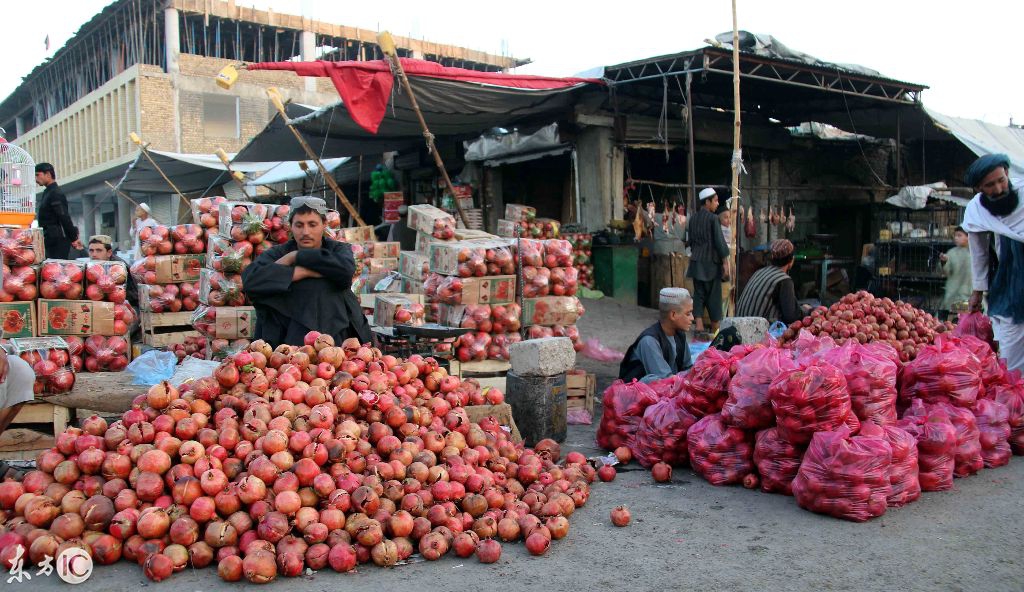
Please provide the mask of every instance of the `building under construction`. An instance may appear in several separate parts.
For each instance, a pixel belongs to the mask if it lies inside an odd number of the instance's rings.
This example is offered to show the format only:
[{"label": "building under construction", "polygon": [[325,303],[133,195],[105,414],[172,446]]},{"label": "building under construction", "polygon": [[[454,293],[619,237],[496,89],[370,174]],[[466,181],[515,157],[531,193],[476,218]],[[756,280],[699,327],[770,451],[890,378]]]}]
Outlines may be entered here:
[{"label": "building under construction", "polygon": [[[275,112],[264,90],[276,86],[285,98],[305,104],[324,105],[339,99],[329,79],[300,78],[289,72],[243,72],[231,93],[219,91],[213,78],[227,63],[300,60],[370,60],[383,58],[374,31],[317,21],[308,18],[239,6],[232,0],[116,0],[91,19],[50,59],[36,67],[0,105],[0,124],[7,132],[9,140],[27,149],[37,162],[53,162],[83,236],[100,232],[111,235],[126,245],[133,206],[123,197],[115,197],[107,183],[116,183],[138,152],[128,135],[134,131],[154,149],[182,153],[235,152],[265,126]],[[500,71],[526,63],[521,60],[433,42],[396,37],[399,55],[436,61],[445,65],[484,71]],[[167,195],[149,199],[157,220],[171,222],[177,217],[179,200]]]}]

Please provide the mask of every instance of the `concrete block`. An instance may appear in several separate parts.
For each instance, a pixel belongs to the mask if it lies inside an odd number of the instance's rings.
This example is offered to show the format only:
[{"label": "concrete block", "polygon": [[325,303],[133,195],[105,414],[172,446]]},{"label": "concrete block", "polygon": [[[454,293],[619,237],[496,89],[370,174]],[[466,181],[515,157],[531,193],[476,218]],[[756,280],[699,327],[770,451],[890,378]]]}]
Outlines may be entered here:
[{"label": "concrete block", "polygon": [[743,344],[751,344],[758,343],[764,339],[768,332],[769,324],[766,319],[759,317],[727,317],[721,322],[720,331],[730,327],[735,327]]},{"label": "concrete block", "polygon": [[512,371],[521,376],[553,376],[564,373],[575,366],[575,351],[569,338],[565,337],[547,337],[524,341],[510,345],[510,359]]}]

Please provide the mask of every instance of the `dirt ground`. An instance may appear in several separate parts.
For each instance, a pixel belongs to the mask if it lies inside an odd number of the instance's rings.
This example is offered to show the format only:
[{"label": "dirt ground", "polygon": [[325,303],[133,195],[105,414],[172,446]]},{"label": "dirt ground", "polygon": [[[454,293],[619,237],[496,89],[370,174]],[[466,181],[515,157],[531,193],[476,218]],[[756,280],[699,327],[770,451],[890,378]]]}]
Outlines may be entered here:
[{"label": "dirt ground", "polygon": [[[713,487],[688,469],[676,469],[672,483],[657,486],[635,463],[625,468],[613,483],[595,485],[589,503],[572,516],[569,536],[554,543],[545,557],[530,557],[521,544],[505,544],[500,562],[489,566],[449,556],[436,563],[421,561],[386,570],[370,566],[346,575],[326,571],[302,578],[276,580],[267,589],[308,592],[344,589],[411,591],[470,588],[476,590],[734,590],[747,589],[801,591],[833,590],[1024,591],[1024,459],[1015,458],[1008,467],[985,471],[966,479],[958,479],[953,492],[925,493],[919,501],[867,523],[856,524],[813,514],[798,508],[793,498],[730,487]],[[158,585],[147,581],[138,566],[123,562],[111,567],[97,567],[90,580],[77,587],[83,590],[135,591],[146,588],[189,591],[237,590],[240,586],[221,582],[214,569],[187,570]],[[608,301],[584,301],[588,312],[579,325],[584,337],[599,337],[605,345],[623,351],[639,331],[655,319],[655,312]],[[590,456],[600,453],[594,442],[595,426],[571,426],[564,450],[579,450]],[[601,388],[611,382],[618,366],[581,359],[579,365],[599,374]],[[32,583],[4,584],[4,589],[48,589],[65,585],[54,576],[33,578]],[[609,510],[623,503],[631,509],[634,523],[625,528],[615,528],[609,522]]]}]

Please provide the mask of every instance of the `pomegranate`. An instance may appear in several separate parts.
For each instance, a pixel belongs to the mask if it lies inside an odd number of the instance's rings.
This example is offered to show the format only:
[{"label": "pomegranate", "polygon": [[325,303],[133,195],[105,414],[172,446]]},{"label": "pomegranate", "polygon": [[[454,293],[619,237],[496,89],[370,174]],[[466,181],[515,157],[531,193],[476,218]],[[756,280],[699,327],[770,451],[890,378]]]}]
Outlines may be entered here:
[{"label": "pomegranate", "polygon": [[243,576],[243,559],[237,555],[230,555],[220,560],[218,564],[218,574],[222,580],[230,582],[236,582],[241,580]]},{"label": "pomegranate", "polygon": [[616,472],[615,468],[611,465],[605,464],[600,467],[597,471],[597,475],[599,479],[603,482],[609,482],[614,480],[616,476]]},{"label": "pomegranate", "polygon": [[277,566],[274,555],[268,551],[258,550],[246,555],[242,564],[242,570],[246,579],[251,583],[258,584],[263,584],[271,582],[276,578],[277,572]]},{"label": "pomegranate", "polygon": [[143,565],[143,570],[146,577],[151,580],[157,582],[162,581],[167,578],[172,574],[174,567],[172,559],[166,555],[159,553],[154,553],[147,558]]},{"label": "pomegranate", "polygon": [[664,462],[659,462],[652,466],[651,473],[653,478],[656,482],[663,483],[671,481],[672,475],[672,467]]},{"label": "pomegranate", "polygon": [[630,523],[631,517],[629,509],[625,505],[621,505],[614,508],[611,512],[610,516],[613,524],[618,527],[622,527],[626,526]]},{"label": "pomegranate", "polygon": [[493,539],[481,540],[476,549],[476,553],[477,557],[481,563],[495,563],[500,559],[501,553],[501,544],[497,541]]},{"label": "pomegranate", "polygon": [[531,555],[537,556],[545,554],[550,546],[551,538],[543,533],[541,532],[534,532],[527,537],[525,545],[528,551]]}]

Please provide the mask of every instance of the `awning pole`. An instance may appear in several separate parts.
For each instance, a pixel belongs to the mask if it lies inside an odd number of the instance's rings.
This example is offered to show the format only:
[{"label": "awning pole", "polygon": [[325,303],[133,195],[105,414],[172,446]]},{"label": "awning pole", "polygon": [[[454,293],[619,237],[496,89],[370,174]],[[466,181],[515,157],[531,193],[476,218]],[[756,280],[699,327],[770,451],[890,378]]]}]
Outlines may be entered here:
[{"label": "awning pole", "polygon": [[459,216],[466,228],[470,228],[468,220],[456,195],[455,189],[435,144],[433,135],[430,131],[419,107],[414,92],[398,57],[394,42],[389,32],[385,31],[377,35],[378,44],[391,66],[392,70],[399,78],[409,97],[412,108],[416,114],[427,142],[428,150],[433,156],[435,163],[445,182],[447,189],[452,197]]},{"label": "awning pole", "polygon": [[225,167],[231,177],[239,186],[243,194],[247,200],[251,200],[252,198],[246,189],[243,181],[245,177],[241,172],[237,172],[232,169],[230,165],[230,160],[226,152],[222,149],[218,148],[215,153]]},{"label": "awning pole", "polygon": [[[739,252],[738,245],[741,225],[737,214],[739,199],[739,172],[742,165],[741,138],[740,91],[740,65],[739,38],[737,20],[736,0],[732,0],[733,37],[732,35],[733,56],[734,124],[734,132],[733,153],[731,166],[732,172],[731,185],[732,201],[731,208],[733,220],[733,240],[730,246],[731,254],[731,259],[734,263],[732,276],[738,276],[739,262],[738,258]],[[735,313],[738,278],[732,277],[734,288],[731,293],[731,310]]]},{"label": "awning pole", "polygon": [[344,206],[351,217],[360,226],[366,226],[366,224],[347,198],[340,187],[300,132],[295,128],[288,117],[280,94],[276,87],[271,87],[266,91],[270,99],[281,116],[285,124],[292,133],[309,158],[316,164],[321,174]]},{"label": "awning pole", "polygon": [[160,166],[155,161],[149,153],[148,148],[149,143],[144,143],[138,134],[134,132],[130,132],[129,137],[132,142],[139,146],[142,154],[150,163],[165,181],[180,198],[187,208],[192,208],[188,200],[184,195],[164,172]]}]

